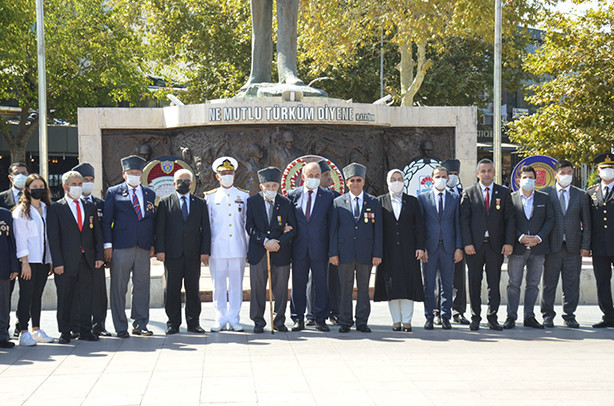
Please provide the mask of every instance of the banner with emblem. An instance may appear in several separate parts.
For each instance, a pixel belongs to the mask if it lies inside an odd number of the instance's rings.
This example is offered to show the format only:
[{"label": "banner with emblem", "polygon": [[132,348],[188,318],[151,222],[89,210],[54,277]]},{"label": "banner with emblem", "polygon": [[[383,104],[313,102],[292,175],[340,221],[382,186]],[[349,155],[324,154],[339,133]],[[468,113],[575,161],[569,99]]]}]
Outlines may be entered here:
[{"label": "banner with emblem", "polygon": [[305,155],[294,160],[287,166],[282,175],[281,184],[281,190],[284,195],[287,196],[288,192],[298,187],[302,187],[302,180],[301,176],[303,168],[307,163],[325,161],[331,169],[330,173],[332,180],[330,188],[342,194],[344,193],[345,183],[341,172],[333,162],[326,158],[315,155]]},{"label": "banner with emblem", "polygon": [[403,169],[405,186],[404,191],[406,193],[413,196],[417,196],[421,193],[429,192],[433,186],[432,171],[437,167],[441,165],[441,161],[430,158],[421,158],[411,162]]},{"label": "banner with emblem", "polygon": [[192,172],[193,181],[190,187],[190,193],[194,193],[196,186],[196,177],[190,165],[178,158],[173,156],[160,156],[148,162],[143,171],[141,180],[143,185],[147,186],[153,189],[156,194],[156,205],[160,198],[171,194],[175,192],[174,181],[174,173],[181,169],[186,169]]},{"label": "banner with emblem", "polygon": [[543,155],[536,155],[527,157],[520,161],[514,168],[512,172],[511,185],[512,189],[516,191],[520,188],[519,179],[519,173],[521,168],[526,165],[531,166],[536,172],[535,190],[538,190],[548,186],[554,185],[556,181],[554,167],[558,161],[551,157]]}]

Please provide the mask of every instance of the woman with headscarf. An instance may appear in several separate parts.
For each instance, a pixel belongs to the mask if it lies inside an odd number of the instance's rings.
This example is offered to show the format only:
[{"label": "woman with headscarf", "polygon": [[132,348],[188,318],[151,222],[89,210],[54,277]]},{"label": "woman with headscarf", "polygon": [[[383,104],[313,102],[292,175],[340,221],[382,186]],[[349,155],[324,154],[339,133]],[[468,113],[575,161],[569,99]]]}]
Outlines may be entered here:
[{"label": "woman with headscarf", "polygon": [[384,249],[382,263],[377,267],[375,284],[374,301],[388,301],[389,307],[393,322],[392,331],[402,331],[410,332],[414,301],[424,301],[424,295],[420,264],[420,260],[424,254],[424,226],[418,202],[416,198],[403,193],[404,179],[402,171],[394,169],[387,173],[387,181],[389,192],[379,197],[382,209],[384,236]]}]

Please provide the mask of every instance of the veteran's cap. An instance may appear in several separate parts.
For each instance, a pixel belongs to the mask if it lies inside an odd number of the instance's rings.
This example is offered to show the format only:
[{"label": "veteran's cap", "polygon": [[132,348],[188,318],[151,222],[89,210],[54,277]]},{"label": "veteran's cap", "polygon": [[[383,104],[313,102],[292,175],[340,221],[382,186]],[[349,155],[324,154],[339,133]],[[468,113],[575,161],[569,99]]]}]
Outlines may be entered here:
[{"label": "veteran's cap", "polygon": [[264,168],[258,171],[258,175],[259,183],[262,184],[268,182],[273,182],[280,183],[282,174],[281,170],[276,167],[270,166],[271,167]]},{"label": "veteran's cap", "polygon": [[138,170],[142,171],[146,165],[146,161],[142,157],[135,155],[131,155],[121,159],[122,171],[134,170]]},{"label": "veteran's cap", "polygon": [[365,166],[358,163],[352,163],[343,168],[343,174],[346,181],[351,178],[355,176],[359,176],[363,178],[366,178],[366,168]]}]

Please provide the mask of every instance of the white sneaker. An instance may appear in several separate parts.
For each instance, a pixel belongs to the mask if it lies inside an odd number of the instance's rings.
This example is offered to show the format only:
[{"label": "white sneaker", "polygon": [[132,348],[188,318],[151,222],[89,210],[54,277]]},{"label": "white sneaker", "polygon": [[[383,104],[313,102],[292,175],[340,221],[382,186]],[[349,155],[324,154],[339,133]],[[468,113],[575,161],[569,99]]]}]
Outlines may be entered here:
[{"label": "white sneaker", "polygon": [[236,324],[231,324],[231,330],[237,332],[243,332],[244,330],[243,326],[239,323],[234,323]]},{"label": "white sneaker", "polygon": [[222,329],[223,328],[219,322],[217,322],[212,326],[211,327],[211,332],[220,332]]},{"label": "white sneaker", "polygon": [[33,331],[31,335],[34,340],[38,343],[51,343],[55,340],[54,339],[50,337],[41,329],[35,331]]},{"label": "white sneaker", "polygon": [[33,339],[31,334],[28,332],[24,332],[20,334],[19,341],[19,345],[21,346],[25,346],[29,347],[30,346],[34,346],[38,343]]}]

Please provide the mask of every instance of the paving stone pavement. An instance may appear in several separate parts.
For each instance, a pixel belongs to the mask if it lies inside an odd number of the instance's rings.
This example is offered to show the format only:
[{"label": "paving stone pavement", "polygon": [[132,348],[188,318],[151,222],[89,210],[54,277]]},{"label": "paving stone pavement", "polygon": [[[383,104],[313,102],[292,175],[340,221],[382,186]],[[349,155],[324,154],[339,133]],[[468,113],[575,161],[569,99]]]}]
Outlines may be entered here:
[{"label": "paving stone pavement", "polygon": [[[557,317],[554,329],[536,330],[519,326],[510,331],[496,332],[488,330],[484,323],[477,333],[455,323],[449,332],[439,328],[429,331],[423,329],[424,318],[422,304],[416,304],[413,333],[392,332],[386,303],[372,303],[370,322],[373,332],[340,334],[334,326],[328,334],[309,327],[302,332],[252,334],[248,316],[249,304],[244,302],[241,317],[247,332],[208,333],[204,336],[187,333],[183,325],[179,335],[164,336],[166,317],[162,308],[152,309],[150,328],[155,332],[153,337],[104,338],[97,342],[72,341],[69,345],[49,344],[0,350],[0,405],[270,405],[573,405],[614,405],[614,329],[597,330],[590,327],[602,317],[597,306],[581,306],[576,314],[582,328],[575,330],[562,327],[562,320]],[[55,311],[44,311],[41,325],[51,335],[57,337]],[[201,324],[208,329],[212,325],[213,308],[211,303],[204,303]],[[504,319],[505,310],[503,306],[498,313]]]}]

